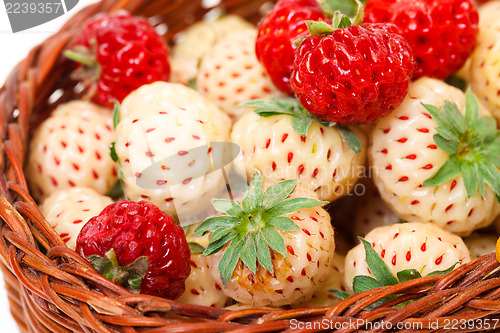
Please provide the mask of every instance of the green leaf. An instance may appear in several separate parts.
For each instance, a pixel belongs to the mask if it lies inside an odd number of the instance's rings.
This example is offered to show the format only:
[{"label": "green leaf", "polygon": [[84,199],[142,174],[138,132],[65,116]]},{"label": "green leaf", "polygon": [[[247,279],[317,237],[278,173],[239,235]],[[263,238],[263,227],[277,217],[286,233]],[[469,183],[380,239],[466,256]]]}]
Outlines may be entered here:
[{"label": "green leaf", "polygon": [[245,264],[254,274],[256,271],[257,257],[255,241],[252,235],[246,235],[244,238],[244,242],[243,246],[241,250],[240,257],[242,260],[243,264]]},{"label": "green leaf", "polygon": [[385,286],[394,285],[399,282],[390,271],[385,263],[382,259],[376,252],[373,248],[371,244],[361,237],[359,238],[363,245],[365,249],[365,254],[367,263],[370,270],[377,280]]},{"label": "green leaf", "polygon": [[453,126],[447,118],[441,109],[433,105],[429,104],[421,103],[422,106],[427,110],[439,127],[448,128],[448,129],[453,128]]},{"label": "green leaf", "polygon": [[196,78],[194,77],[190,79],[189,79],[187,83],[188,83],[188,87],[193,88],[191,89],[196,89]]},{"label": "green leaf", "polygon": [[292,126],[297,133],[302,136],[307,136],[308,131],[311,124],[312,124],[313,120],[311,117],[305,118],[292,117]]},{"label": "green leaf", "polygon": [[327,36],[332,34],[334,30],[332,26],[325,22],[319,21],[306,20],[305,22],[310,35],[323,36]]},{"label": "green leaf", "polygon": [[360,153],[362,148],[361,143],[358,136],[348,127],[340,125],[336,125],[336,127],[342,137],[344,142],[346,142],[350,149],[356,154]]},{"label": "green leaf", "polygon": [[285,245],[282,237],[279,232],[278,232],[274,226],[269,226],[269,225],[262,228],[262,233],[267,243],[271,248],[272,249],[280,254],[284,257],[286,258],[287,257],[287,253]]},{"label": "green leaf", "polygon": [[118,162],[119,159],[117,155],[115,147],[116,143],[117,142],[112,142],[110,145],[110,155],[111,159],[115,162]]},{"label": "green leaf", "polygon": [[296,187],[298,181],[295,179],[291,179],[285,180],[272,185],[268,188],[266,190],[263,195],[263,206],[265,209],[269,209],[273,207],[280,202],[284,200],[292,194]]},{"label": "green leaf", "polygon": [[482,178],[484,179],[493,190],[496,194],[500,194],[500,173],[498,169],[493,164],[485,162],[483,162],[478,169],[480,170]]},{"label": "green leaf", "polygon": [[405,270],[400,271],[397,273],[397,277],[400,283],[403,282],[415,279],[421,277],[421,275],[417,270],[413,269],[407,269]]},{"label": "green leaf", "polygon": [[426,275],[429,276],[440,275],[444,275],[449,273],[455,269],[456,265],[460,264],[459,263],[458,261],[448,268],[444,270],[438,271],[434,271]]},{"label": "green leaf", "polygon": [[199,254],[204,252],[205,248],[199,244],[194,242],[188,242],[188,245],[190,249],[192,255],[193,254]]},{"label": "green leaf", "polygon": [[213,201],[213,205],[214,207],[217,211],[225,213],[230,216],[237,217],[241,215],[243,211],[241,206],[236,202],[231,200],[221,199],[217,199]]},{"label": "green leaf", "polygon": [[358,275],[354,277],[353,284],[353,291],[356,293],[365,292],[363,291],[369,290],[383,286],[383,284],[377,280],[370,276]]},{"label": "green leaf", "polygon": [[472,165],[466,161],[461,162],[461,171],[464,182],[464,185],[466,189],[467,195],[470,199],[475,193],[477,187],[476,180],[474,173],[474,169]]},{"label": "green leaf", "polygon": [[480,137],[482,140],[481,144],[484,144],[493,140],[497,134],[497,129],[496,122],[493,118],[484,116],[477,120],[474,127],[474,128],[477,133],[480,133]]},{"label": "green leaf", "polygon": [[225,288],[231,278],[235,268],[239,260],[240,256],[241,249],[243,245],[243,239],[239,236],[233,240],[229,245],[225,251],[220,261],[218,267],[221,277]]},{"label": "green leaf", "polygon": [[458,150],[458,147],[459,143],[456,139],[451,141],[446,139],[442,136],[439,134],[435,134],[433,137],[434,141],[438,147],[446,152],[451,155],[456,154]]},{"label": "green leaf", "polygon": [[294,41],[294,44],[297,49],[300,45],[308,36],[303,36],[299,38]]},{"label": "green leaf", "polygon": [[253,101],[245,102],[239,106],[244,107],[255,108],[255,112],[261,116],[266,117],[275,115],[284,114],[294,116],[291,106],[285,107],[284,108],[284,104],[277,102],[273,100],[251,100]]},{"label": "green leaf", "polygon": [[224,230],[218,229],[221,231],[218,233],[223,235],[220,238],[217,234],[218,238],[219,239],[212,241],[213,233],[211,238],[209,244],[203,253],[203,256],[208,256],[218,252],[230,241],[239,235],[232,229],[231,229],[226,233],[225,233],[228,229]]},{"label": "green leaf", "polygon": [[452,178],[456,176],[461,172],[460,163],[456,156],[452,155],[448,159],[435,174],[425,181],[424,180],[423,186],[428,187],[432,187],[437,186]]},{"label": "green leaf", "polygon": [[290,213],[302,209],[310,208],[318,206],[324,205],[328,202],[318,200],[310,198],[291,198],[283,201],[271,208],[266,211],[266,217],[269,219]]},{"label": "green leaf", "polygon": [[335,12],[337,13],[334,13],[333,21],[333,25],[334,29],[339,29],[346,28],[352,26],[352,22],[350,18],[344,14],[339,12]]},{"label": "green leaf", "polygon": [[113,127],[116,128],[120,120],[120,104],[118,101],[114,100],[110,101],[114,104],[113,117]]},{"label": "green leaf", "polygon": [[272,274],[274,274],[274,271],[270,254],[270,250],[267,244],[261,231],[257,231],[254,235],[253,233],[255,244],[256,244],[257,256],[259,263],[264,267]]},{"label": "green leaf", "polygon": [[299,228],[291,218],[283,216],[279,216],[273,218],[268,221],[268,224],[273,226],[281,230],[286,231],[292,231],[299,230]]},{"label": "green leaf", "polygon": [[327,290],[332,293],[337,297],[342,300],[346,299],[351,296],[349,293],[343,291],[337,290]]},{"label": "green leaf", "polygon": [[479,118],[479,105],[477,101],[470,88],[468,88],[465,95],[466,99],[466,109],[465,116],[467,124],[472,124],[478,120]]},{"label": "green leaf", "polygon": [[228,226],[234,226],[236,223],[236,218],[229,216],[216,216],[207,219],[198,226],[194,232],[192,236],[202,236],[209,232],[213,232],[219,228],[224,228]]},{"label": "green leaf", "polygon": [[455,133],[458,134],[463,135],[467,129],[468,127],[465,119],[463,115],[457,107],[457,106],[449,101],[445,101],[443,108],[445,115],[446,119],[451,119],[455,120],[453,121],[448,122],[450,123]]},{"label": "green leaf", "polygon": [[247,190],[244,195],[242,202],[242,206],[244,211],[248,213],[254,211],[262,205],[263,199],[263,179],[260,172],[255,172]]},{"label": "green leaf", "polygon": [[479,163],[474,163],[473,166],[473,173],[475,177],[479,177],[479,179],[476,179],[477,187],[478,190],[481,196],[484,198],[485,190],[485,183],[484,179],[480,176],[482,174],[481,169],[479,165]]}]

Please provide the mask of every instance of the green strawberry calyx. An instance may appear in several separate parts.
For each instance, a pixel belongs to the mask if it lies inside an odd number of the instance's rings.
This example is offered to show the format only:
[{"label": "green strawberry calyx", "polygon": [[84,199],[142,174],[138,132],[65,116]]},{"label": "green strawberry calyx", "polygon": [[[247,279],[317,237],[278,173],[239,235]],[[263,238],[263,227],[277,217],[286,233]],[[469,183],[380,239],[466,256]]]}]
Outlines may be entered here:
[{"label": "green strawberry calyx", "polygon": [[228,284],[239,260],[255,274],[258,264],[262,265],[269,273],[275,274],[271,255],[273,250],[284,257],[288,257],[283,238],[279,231],[295,231],[299,228],[292,219],[283,215],[302,209],[310,208],[326,204],[326,202],[308,198],[288,198],[295,189],[297,184],[297,180],[286,180],[275,184],[263,191],[263,178],[258,171],[253,177],[242,199],[241,204],[235,201],[218,199],[213,202],[215,209],[224,214],[209,218],[200,224],[192,236],[202,236],[210,232],[209,244],[203,252],[204,256],[212,255],[225,248],[218,267],[224,286]]},{"label": "green strawberry calyx", "polygon": [[263,117],[268,117],[276,115],[288,115],[292,117],[292,126],[297,133],[302,136],[306,137],[311,124],[316,121],[324,126],[337,128],[343,139],[354,153],[358,154],[361,150],[361,142],[357,136],[349,127],[330,122],[325,122],[316,118],[304,108],[296,98],[289,97],[287,98],[276,97],[270,100],[253,100],[240,105],[244,107],[255,108],[254,112]]},{"label": "green strawberry calyx", "polygon": [[145,255],[138,258],[130,264],[125,266],[120,265],[117,259],[114,249],[110,249],[104,256],[94,255],[89,256],[87,259],[97,271],[101,275],[119,285],[136,294],[140,293],[140,289],[142,281],[147,272],[149,264],[149,260]]},{"label": "green strawberry calyx", "polygon": [[[391,272],[386,264],[370,243],[361,237],[359,238],[365,248],[365,256],[368,267],[373,276],[359,275],[355,276],[353,280],[353,289],[354,293],[359,293],[376,288],[385,286],[389,286],[422,277],[421,273],[415,269],[407,269],[397,272],[396,276]],[[453,270],[459,263],[458,261],[446,270],[434,271],[425,276],[442,275],[447,274]],[[341,299],[344,299],[352,295],[347,292],[336,290],[328,290]],[[382,299],[374,304],[369,308],[371,309],[396,296],[396,295]]]},{"label": "green strawberry calyx", "polygon": [[500,130],[497,129],[495,120],[489,116],[479,116],[479,104],[470,90],[466,91],[465,116],[460,112],[456,105],[448,101],[440,108],[427,104],[422,104],[438,124],[437,131],[433,138],[437,146],[450,155],[438,171],[422,184],[427,187],[437,186],[460,174],[463,178],[468,197],[472,197],[478,190],[483,198],[485,194],[485,186],[489,185],[498,197],[500,193]]},{"label": "green strawberry calyx", "polygon": [[[358,25],[362,23],[364,12],[364,5],[358,0],[325,0],[322,5],[322,11],[328,16],[332,17],[332,24],[321,21],[305,20],[309,34],[315,36],[330,36],[335,30],[349,27],[353,25]],[[308,36],[304,36],[295,42],[297,47]]]}]

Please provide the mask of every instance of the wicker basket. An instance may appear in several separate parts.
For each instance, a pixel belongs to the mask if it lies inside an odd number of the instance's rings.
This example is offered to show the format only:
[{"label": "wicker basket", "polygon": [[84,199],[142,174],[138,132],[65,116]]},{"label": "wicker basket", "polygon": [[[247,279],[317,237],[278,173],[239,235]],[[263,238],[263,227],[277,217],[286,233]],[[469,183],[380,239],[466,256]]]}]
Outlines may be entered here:
[{"label": "wicker basket", "polygon": [[[371,331],[383,331],[392,326],[392,331],[415,332],[417,325],[410,329],[395,329],[398,323],[417,323],[426,332],[442,332],[454,327],[464,332],[483,331],[500,331],[500,296],[499,266],[493,253],[459,267],[448,275],[426,277],[357,294],[331,308],[315,308],[280,311],[274,310],[243,310],[235,311],[182,304],[145,295],[132,294],[102,277],[81,257],[67,248],[59,237],[44,219],[28,191],[23,171],[30,131],[60,103],[79,97],[69,76],[70,65],[60,54],[84,21],[98,12],[112,12],[123,8],[134,14],[154,18],[156,22],[168,24],[167,40],[194,20],[198,20],[212,8],[203,8],[201,0],[104,0],[80,11],[57,33],[32,50],[23,61],[14,68],[0,91],[0,135],[3,153],[0,158],[0,214],[2,218],[2,235],[0,243],[1,266],[5,279],[12,314],[22,332],[264,332],[287,331],[296,320],[317,323],[302,331],[313,332],[338,327],[338,332]],[[253,22],[258,22],[265,0],[222,0],[218,6],[227,12],[241,15]],[[399,295],[369,312],[364,308],[390,295]],[[368,323],[365,328],[351,324],[357,320]],[[394,306],[410,300],[416,300],[403,307]]]}]

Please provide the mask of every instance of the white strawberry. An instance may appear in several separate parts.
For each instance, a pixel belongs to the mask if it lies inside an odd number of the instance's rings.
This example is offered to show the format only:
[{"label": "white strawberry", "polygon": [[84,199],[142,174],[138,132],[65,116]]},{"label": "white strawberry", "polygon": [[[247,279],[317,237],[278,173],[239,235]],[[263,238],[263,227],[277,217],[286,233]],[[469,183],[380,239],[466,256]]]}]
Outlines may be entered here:
[{"label": "white strawberry", "polygon": [[231,121],[219,108],[197,92],[183,85],[164,82],[157,82],[152,84],[143,86],[126,97],[121,105],[120,120],[116,128],[116,137],[115,150],[120,165],[125,197],[134,200],[147,200],[154,203],[165,212],[181,217],[192,216],[203,211],[209,205],[211,200],[225,186],[223,174],[220,170],[211,172],[211,142],[228,142]]},{"label": "white strawberry", "polygon": [[213,21],[200,21],[190,26],[176,36],[175,44],[172,48],[171,59],[172,70],[170,79],[172,82],[188,84],[190,80],[195,78],[201,58],[207,53],[216,42],[231,32],[253,28],[253,25],[246,21],[242,17],[235,15],[225,15]]},{"label": "white strawberry", "polygon": [[259,62],[255,54],[255,41],[257,34],[256,28],[232,32],[219,41],[213,47],[202,59],[196,80],[196,89],[220,106],[232,119],[237,119],[247,109],[237,106],[244,102],[257,99],[265,99],[274,96],[281,96],[282,94],[273,84],[265,69]]},{"label": "white strawberry", "polygon": [[76,240],[80,231],[90,218],[99,214],[105,207],[114,201],[110,198],[100,194],[91,188],[79,187],[72,187],[74,188],[65,189],[54,192],[46,199],[40,207],[40,209],[45,218],[56,231],[69,248],[76,249]]},{"label": "white strawberry", "polygon": [[[469,251],[461,238],[446,231],[434,224],[428,223],[401,223],[377,228],[368,233],[364,239],[364,243],[358,245],[348,252],[345,262],[345,283],[352,291],[354,278],[361,275],[375,277],[382,285],[396,283],[400,280],[422,276],[438,271],[446,271],[471,260]],[[376,267],[368,266],[367,255],[373,261],[378,260]],[[380,274],[383,270],[387,270],[392,274],[392,278],[386,274]],[[356,284],[353,291],[359,291]],[[397,275],[404,270],[403,274]],[[382,280],[380,275],[384,275]]]},{"label": "white strawberry", "polygon": [[[479,105],[471,94],[467,94],[468,109],[465,118],[463,115],[467,98],[461,91],[437,79],[421,78],[412,84],[402,104],[389,115],[377,122],[372,132],[369,155],[373,173],[373,180],[384,200],[402,220],[413,222],[432,222],[451,232],[460,235],[468,235],[474,230],[490,225],[498,212],[496,193],[500,193],[500,175],[498,167],[498,147],[499,135],[493,119],[487,116],[488,112]],[[442,111],[443,105],[447,111]]]},{"label": "white strawberry", "polygon": [[344,268],[345,256],[335,253],[332,258],[332,268],[326,279],[314,294],[310,300],[297,304],[293,305],[294,308],[301,308],[333,306],[341,301],[331,290],[339,290],[345,292],[348,290],[344,284]]},{"label": "white strawberry", "polygon": [[249,112],[245,114],[234,124],[231,136],[232,141],[240,146],[242,153],[240,157],[244,165],[247,176],[251,177],[256,171],[260,171],[266,182],[276,182],[286,179],[298,179],[299,183],[310,191],[316,193],[320,200],[332,201],[349,193],[365,170],[365,138],[359,130],[353,129],[359,139],[358,148],[352,148],[351,143],[345,136],[346,128],[330,127],[301,114],[296,99],[281,99],[275,103],[263,101],[248,103],[247,105],[257,106],[256,112]]},{"label": "white strawberry", "polygon": [[188,304],[216,307],[224,307],[229,298],[224,293],[220,285],[213,278],[208,267],[207,258],[202,256],[202,254],[192,254],[190,263],[191,265],[191,271],[189,276],[185,282],[185,291],[180,298],[176,299],[176,302]]},{"label": "white strawberry", "polygon": [[359,209],[355,209],[355,215],[353,223],[353,231],[355,236],[365,236],[368,232],[377,227],[395,224],[399,222],[397,215],[388,207],[382,199],[377,189],[369,178],[363,178],[356,186],[363,186],[364,194],[358,198],[357,197],[356,205]]},{"label": "white strawberry", "polygon": [[496,244],[498,239],[498,235],[476,232],[463,239],[470,252],[471,258],[472,260],[484,255],[492,253],[496,251]]},{"label": "white strawberry", "polygon": [[227,214],[205,220],[197,230],[197,235],[211,232],[210,243],[204,252],[208,259],[208,263],[212,274],[227,295],[239,302],[257,307],[267,306],[276,307],[308,300],[319,287],[330,271],[332,257],[335,247],[332,228],[329,215],[324,209],[318,207],[322,202],[313,199],[297,197],[302,194],[308,195],[306,190],[298,189],[291,198],[286,199],[295,189],[296,181],[292,180],[281,182],[271,186],[263,193],[262,186],[263,178],[256,172],[241,203],[224,200],[214,201],[215,208]]},{"label": "white strawberry", "polygon": [[33,195],[36,200],[42,201],[53,192],[60,190],[78,186],[94,188],[99,194],[107,194],[117,180],[117,167],[110,157],[109,147],[114,137],[112,126],[112,112],[89,102],[73,101],[61,105],[39,126],[30,142],[30,148],[26,171],[26,175]]},{"label": "white strawberry", "polygon": [[483,103],[496,119],[497,123],[500,123],[500,96],[498,93],[500,89],[500,63],[499,59],[500,49],[500,23],[498,20],[500,13],[500,1],[491,1],[481,6],[478,11],[479,15],[479,27],[476,44],[475,48],[461,72],[462,76],[468,81],[472,90],[482,104]]}]

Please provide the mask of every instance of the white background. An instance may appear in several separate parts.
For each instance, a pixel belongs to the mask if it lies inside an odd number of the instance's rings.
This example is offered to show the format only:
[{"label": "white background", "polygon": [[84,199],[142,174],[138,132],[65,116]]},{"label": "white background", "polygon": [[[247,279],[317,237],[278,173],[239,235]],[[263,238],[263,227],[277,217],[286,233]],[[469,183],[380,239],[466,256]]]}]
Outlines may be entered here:
[{"label": "white background", "polygon": [[[97,1],[95,0],[79,0],[78,5],[66,14],[54,20],[31,29],[13,34],[11,30],[3,1],[0,1],[0,43],[1,47],[0,56],[0,85],[2,85],[11,69],[21,60],[26,56],[30,49],[58,30],[58,28],[76,12],[83,7]],[[8,302],[4,286],[3,275],[0,272],[0,316],[1,332],[6,333],[15,333],[20,332],[10,314]]]}]

